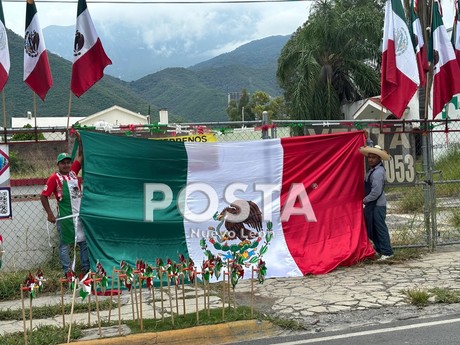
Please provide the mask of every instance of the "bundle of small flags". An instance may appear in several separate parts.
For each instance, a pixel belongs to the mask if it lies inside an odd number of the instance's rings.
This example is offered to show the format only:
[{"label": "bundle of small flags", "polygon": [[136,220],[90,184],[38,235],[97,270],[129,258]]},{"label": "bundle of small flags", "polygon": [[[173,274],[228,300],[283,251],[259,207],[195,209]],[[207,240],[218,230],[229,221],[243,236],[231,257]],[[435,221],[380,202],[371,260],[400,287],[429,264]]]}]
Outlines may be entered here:
[{"label": "bundle of small flags", "polygon": [[244,271],[243,266],[237,261],[239,260],[233,260],[230,266],[231,274],[231,282],[233,289],[235,288],[239,280],[243,278],[244,276]]},{"label": "bundle of small flags", "polygon": [[157,258],[156,261],[157,275],[158,279],[162,280],[162,271],[165,269],[163,261],[161,258]]},{"label": "bundle of small flags", "polygon": [[79,282],[79,294],[83,301],[91,292],[93,280],[90,275],[90,272],[89,272],[84,276],[83,276],[81,280]]},{"label": "bundle of small flags", "polygon": [[196,273],[194,261],[190,258],[189,257],[187,269],[188,275],[188,279],[189,279],[191,283],[193,283],[196,277]]},{"label": "bundle of small flags", "polygon": [[209,282],[210,278],[213,276],[214,272],[214,260],[210,259],[206,260],[203,260],[202,267],[202,271],[201,273],[204,281]]},{"label": "bundle of small flags", "polygon": [[169,278],[173,281],[176,286],[178,286],[180,283],[180,274],[179,276],[180,268],[180,264],[177,264],[174,262],[169,258],[167,260],[167,267],[166,269],[168,273]]},{"label": "bundle of small flags", "polygon": [[257,277],[259,284],[261,284],[265,281],[265,277],[267,272],[267,268],[265,262],[261,259],[260,259],[258,264],[257,271]]},{"label": "bundle of small flags", "polygon": [[108,285],[108,278],[106,272],[103,267],[101,263],[98,261],[96,265],[96,278],[101,279],[101,289],[102,293],[105,293],[106,290]]},{"label": "bundle of small flags", "polygon": [[43,283],[45,280],[43,275],[43,271],[39,268],[37,272],[34,277],[31,272],[29,272],[24,281],[24,286],[29,293],[30,300],[31,299],[33,299],[36,295],[37,292],[41,292],[43,289]]},{"label": "bundle of small flags", "polygon": [[124,275],[125,275],[125,277],[123,281],[124,284],[128,290],[129,291],[131,291],[132,284],[134,279],[134,275],[133,268],[123,260],[122,260],[120,264],[120,273]]},{"label": "bundle of small flags", "polygon": [[146,279],[146,286],[148,290],[153,284],[153,268],[149,265],[147,265],[145,269],[144,276]]},{"label": "bundle of small flags", "polygon": [[74,289],[76,277],[74,272],[70,269],[66,272],[66,276],[67,282],[71,283],[69,285],[71,291],[75,290]]}]

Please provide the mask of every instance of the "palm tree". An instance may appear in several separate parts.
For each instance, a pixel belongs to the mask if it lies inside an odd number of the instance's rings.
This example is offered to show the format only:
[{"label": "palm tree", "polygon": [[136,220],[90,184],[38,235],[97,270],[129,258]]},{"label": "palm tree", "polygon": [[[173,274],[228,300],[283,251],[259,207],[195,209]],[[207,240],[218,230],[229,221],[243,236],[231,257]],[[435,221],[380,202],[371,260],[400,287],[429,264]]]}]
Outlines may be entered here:
[{"label": "palm tree", "polygon": [[381,0],[317,0],[312,8],[312,13],[305,24],[296,31],[282,50],[278,63],[277,78],[284,91],[286,102],[292,119],[341,119],[341,104],[355,101],[380,94],[380,65],[381,55],[380,46],[382,37],[383,19],[383,4]]}]

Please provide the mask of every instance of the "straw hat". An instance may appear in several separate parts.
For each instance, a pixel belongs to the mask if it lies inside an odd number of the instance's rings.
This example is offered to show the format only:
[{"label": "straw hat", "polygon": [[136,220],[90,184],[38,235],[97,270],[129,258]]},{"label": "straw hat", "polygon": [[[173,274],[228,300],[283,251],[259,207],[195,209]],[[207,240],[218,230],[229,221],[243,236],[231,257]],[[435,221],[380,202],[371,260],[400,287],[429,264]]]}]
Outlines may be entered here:
[{"label": "straw hat", "polygon": [[377,155],[383,160],[389,160],[390,158],[390,154],[389,156],[388,152],[383,149],[378,145],[376,145],[372,147],[370,146],[364,146],[359,148],[360,153],[366,156],[371,153]]}]

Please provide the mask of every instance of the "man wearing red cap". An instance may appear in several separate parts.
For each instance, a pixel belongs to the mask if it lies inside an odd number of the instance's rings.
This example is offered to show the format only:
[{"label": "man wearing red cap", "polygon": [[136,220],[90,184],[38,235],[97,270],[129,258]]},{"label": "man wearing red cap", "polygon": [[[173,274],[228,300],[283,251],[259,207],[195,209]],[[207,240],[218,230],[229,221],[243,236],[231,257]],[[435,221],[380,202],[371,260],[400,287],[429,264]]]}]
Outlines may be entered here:
[{"label": "man wearing red cap", "polygon": [[[60,153],[57,157],[57,164],[58,170],[49,177],[41,193],[41,202],[47,214],[47,220],[52,223],[56,223],[57,228],[59,235],[59,256],[65,277],[69,271],[75,268],[71,267],[70,258],[70,245],[78,243],[80,251],[80,257],[82,272],[86,273],[90,268],[88,252],[85,236],[80,219],[78,217],[82,195],[80,182],[77,176],[81,168],[83,160],[83,153],[80,135],[76,131],[76,136],[78,143],[78,152],[72,164],[71,156],[67,153]],[[49,197],[54,194],[58,204],[58,218],[51,209],[49,202]]]}]

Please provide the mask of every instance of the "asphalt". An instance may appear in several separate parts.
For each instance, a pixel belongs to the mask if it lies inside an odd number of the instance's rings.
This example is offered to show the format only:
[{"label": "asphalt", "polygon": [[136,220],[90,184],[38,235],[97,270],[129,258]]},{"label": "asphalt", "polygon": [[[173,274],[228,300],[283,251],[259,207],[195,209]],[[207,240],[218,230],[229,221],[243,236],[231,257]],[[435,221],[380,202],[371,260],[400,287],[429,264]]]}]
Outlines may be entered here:
[{"label": "asphalt", "polygon": [[[384,323],[400,319],[425,318],[449,314],[460,314],[460,304],[450,304],[434,303],[422,308],[411,305],[407,298],[406,291],[416,289],[427,291],[434,288],[460,290],[460,245],[438,247],[435,252],[425,254],[420,258],[404,261],[391,260],[361,264],[350,267],[341,267],[325,275],[321,275],[290,278],[269,278],[262,284],[251,284],[250,279],[239,282],[234,296],[239,304],[253,306],[255,310],[268,316],[291,321],[299,326],[303,332],[318,332]],[[128,327],[102,327],[100,336],[97,315],[94,311],[89,315],[85,313],[65,316],[65,322],[90,323],[97,326],[86,331],[86,336],[78,343],[87,344],[182,344],[223,344],[248,339],[268,337],[290,333],[295,331],[284,330],[267,321],[254,320],[235,322],[226,322],[213,326],[200,326],[182,330],[152,333],[129,334]],[[196,303],[194,286],[188,286],[184,292],[187,298],[180,298],[182,291],[179,290],[177,305],[173,292],[171,301],[165,288],[163,296],[163,306],[158,289],[156,292],[155,311],[153,307],[152,295],[147,291],[142,292],[142,309],[139,296],[136,309],[135,298],[125,291],[120,297],[121,305],[119,311],[116,307],[110,313],[111,321],[126,320],[141,320],[136,316],[142,314],[143,318],[153,318],[171,320],[171,308],[177,317],[185,311],[191,313],[204,308],[204,295],[202,290],[198,291],[198,304]],[[24,325],[22,321],[0,321],[0,334],[24,331]],[[60,295],[36,297],[33,301],[33,306],[61,304],[61,299]],[[33,319],[32,327],[43,325],[63,326],[62,314],[48,319]],[[0,310],[21,309],[21,301],[0,302]],[[217,296],[210,296],[209,305],[213,308],[222,308],[222,300]],[[99,315],[101,320],[108,320],[110,311],[101,311]],[[65,302],[69,303],[72,297],[69,290],[65,295]],[[251,299],[251,288],[255,293]],[[28,311],[28,301],[26,301],[26,311]],[[99,301],[108,297],[99,297]],[[29,319],[25,325],[30,326]]]}]

